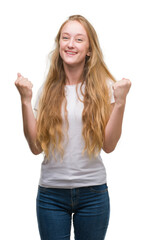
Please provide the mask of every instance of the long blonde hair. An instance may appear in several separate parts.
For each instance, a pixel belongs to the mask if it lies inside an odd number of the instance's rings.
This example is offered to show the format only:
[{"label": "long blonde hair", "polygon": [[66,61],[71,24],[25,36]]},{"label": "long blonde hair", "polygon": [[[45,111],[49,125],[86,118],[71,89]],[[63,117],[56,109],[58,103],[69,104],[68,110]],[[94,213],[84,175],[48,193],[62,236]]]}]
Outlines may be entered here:
[{"label": "long blonde hair", "polygon": [[[86,59],[84,69],[84,76],[85,88],[83,104],[84,102],[84,108],[82,114],[82,120],[83,126],[82,131],[82,135],[85,142],[83,153],[87,150],[89,157],[93,156],[97,156],[103,146],[104,135],[105,133],[105,128],[110,115],[110,98],[109,89],[107,83],[107,79],[111,79],[114,83],[116,80],[109,71],[104,61],[98,38],[96,32],[91,24],[83,16],[79,15],[73,15],[68,18],[61,26],[55,40],[56,46],[53,52],[50,66],[43,89],[41,97],[39,103],[37,123],[37,139],[40,143],[46,155],[49,160],[49,156],[50,150],[54,156],[54,151],[57,150],[61,155],[63,160],[64,150],[62,143],[66,134],[68,129],[69,125],[67,117],[67,102],[65,96],[65,74],[63,66],[63,62],[60,56],[59,51],[59,43],[60,39],[61,31],[64,25],[69,21],[77,21],[82,24],[86,31],[89,39],[90,49],[91,54]],[[64,107],[66,126],[66,132],[63,134],[63,127],[62,108],[63,100],[65,103]],[[81,85],[82,88],[83,81]]]}]

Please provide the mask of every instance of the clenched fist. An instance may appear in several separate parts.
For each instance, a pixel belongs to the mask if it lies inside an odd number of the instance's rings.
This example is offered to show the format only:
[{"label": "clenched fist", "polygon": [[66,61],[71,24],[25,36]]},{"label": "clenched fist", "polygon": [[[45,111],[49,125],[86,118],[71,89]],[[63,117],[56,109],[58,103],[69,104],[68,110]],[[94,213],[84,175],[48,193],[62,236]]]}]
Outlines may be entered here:
[{"label": "clenched fist", "polygon": [[20,73],[17,73],[17,78],[15,82],[15,84],[19,92],[21,97],[21,101],[24,102],[30,103],[32,98],[32,89],[33,85],[32,84],[28,79],[23,77]]},{"label": "clenched fist", "polygon": [[126,97],[130,89],[131,85],[131,83],[129,79],[127,79],[123,78],[123,79],[115,83],[112,87],[113,87],[115,102],[116,103],[121,105],[125,104],[126,100]]}]

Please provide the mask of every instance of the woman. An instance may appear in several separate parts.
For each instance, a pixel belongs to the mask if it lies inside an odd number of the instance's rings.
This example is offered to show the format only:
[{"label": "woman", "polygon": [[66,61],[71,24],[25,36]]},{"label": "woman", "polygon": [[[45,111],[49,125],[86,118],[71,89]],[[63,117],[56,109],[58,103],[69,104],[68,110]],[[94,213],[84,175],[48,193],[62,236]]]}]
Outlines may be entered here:
[{"label": "woman", "polygon": [[38,223],[41,239],[48,240],[70,239],[70,233],[72,213],[74,213],[73,218],[74,232],[76,240],[104,240],[108,225],[110,209],[106,173],[100,154],[102,148],[107,154],[114,150],[121,135],[123,117],[127,94],[130,88],[131,84],[130,80],[124,78],[117,82],[109,71],[106,66],[95,30],[89,22],[83,17],[79,15],[69,16],[69,19],[63,23],[56,37],[56,47],[53,52],[49,71],[45,82],[38,94],[35,106],[35,110],[38,114],[35,120],[31,104],[32,92],[32,83],[18,72],[15,84],[19,91],[21,96],[24,129],[24,133],[31,150],[34,154],[38,154],[43,151],[45,155],[42,166],[37,198],[37,213]]}]

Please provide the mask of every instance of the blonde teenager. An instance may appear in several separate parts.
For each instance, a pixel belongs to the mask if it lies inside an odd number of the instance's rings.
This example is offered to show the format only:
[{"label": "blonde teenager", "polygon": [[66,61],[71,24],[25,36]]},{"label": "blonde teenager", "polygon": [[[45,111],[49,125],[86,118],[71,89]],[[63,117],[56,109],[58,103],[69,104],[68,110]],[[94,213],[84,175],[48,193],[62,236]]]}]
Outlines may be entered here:
[{"label": "blonde teenager", "polygon": [[61,26],[55,40],[56,46],[52,54],[50,67],[45,82],[38,93],[34,110],[37,113],[35,118],[31,103],[32,95],[32,83],[18,72],[15,84],[21,96],[24,133],[30,148],[34,154],[39,154],[44,151],[44,160],[42,163],[37,199],[37,216],[41,240],[51,240],[70,239],[70,233],[72,214],[73,218],[74,232],[76,240],[104,240],[108,225],[110,209],[108,190],[106,176],[106,172],[100,154],[102,148],[107,154],[114,150],[121,135],[123,118],[127,95],[129,91],[131,84],[130,80],[125,78],[117,82],[108,69],[105,63],[96,32],[87,19],[79,15],[72,15]]}]

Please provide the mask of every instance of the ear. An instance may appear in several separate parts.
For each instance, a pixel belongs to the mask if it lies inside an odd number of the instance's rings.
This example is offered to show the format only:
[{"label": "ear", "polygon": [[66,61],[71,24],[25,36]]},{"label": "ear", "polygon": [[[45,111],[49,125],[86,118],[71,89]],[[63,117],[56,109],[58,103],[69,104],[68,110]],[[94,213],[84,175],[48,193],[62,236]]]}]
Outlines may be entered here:
[{"label": "ear", "polygon": [[89,53],[88,51],[86,55],[90,57],[91,56],[91,52],[89,50]]}]

